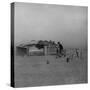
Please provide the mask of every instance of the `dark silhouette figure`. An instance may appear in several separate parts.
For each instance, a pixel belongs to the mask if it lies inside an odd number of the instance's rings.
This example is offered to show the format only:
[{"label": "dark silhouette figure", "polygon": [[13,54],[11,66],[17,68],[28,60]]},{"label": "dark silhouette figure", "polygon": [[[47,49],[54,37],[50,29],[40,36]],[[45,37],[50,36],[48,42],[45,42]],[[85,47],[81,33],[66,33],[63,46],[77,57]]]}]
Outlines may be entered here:
[{"label": "dark silhouette figure", "polygon": [[63,50],[63,47],[61,43],[59,42],[58,41],[59,53],[61,54]]},{"label": "dark silhouette figure", "polygon": [[80,50],[76,49],[76,54],[79,59],[79,51]]},{"label": "dark silhouette figure", "polygon": [[62,57],[60,56],[64,55],[63,52],[63,45],[59,42],[58,41],[56,48],[56,50],[57,54],[56,59],[57,57],[58,55],[58,57]]},{"label": "dark silhouette figure", "polygon": [[46,64],[50,64],[51,63],[47,60]]},{"label": "dark silhouette figure", "polygon": [[68,63],[70,59],[71,58],[66,58],[66,62]]}]

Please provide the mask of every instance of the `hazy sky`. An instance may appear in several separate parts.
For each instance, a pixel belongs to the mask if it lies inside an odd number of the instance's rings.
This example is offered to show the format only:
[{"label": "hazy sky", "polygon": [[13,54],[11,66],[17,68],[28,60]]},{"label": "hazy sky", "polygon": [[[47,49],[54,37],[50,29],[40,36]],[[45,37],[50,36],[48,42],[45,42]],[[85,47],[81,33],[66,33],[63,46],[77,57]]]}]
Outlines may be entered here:
[{"label": "hazy sky", "polygon": [[22,43],[27,42],[33,40],[49,40],[58,41],[62,41],[64,46],[67,47],[82,47],[82,46],[86,47],[87,43],[87,7],[66,6],[56,5],[39,4],[21,3],[15,3],[15,43]]}]

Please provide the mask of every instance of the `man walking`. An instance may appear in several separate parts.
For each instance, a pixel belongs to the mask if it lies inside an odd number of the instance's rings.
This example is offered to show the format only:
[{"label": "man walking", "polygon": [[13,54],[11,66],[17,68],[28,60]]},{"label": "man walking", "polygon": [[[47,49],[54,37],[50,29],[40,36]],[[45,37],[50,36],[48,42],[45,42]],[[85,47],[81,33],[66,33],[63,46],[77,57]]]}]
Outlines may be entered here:
[{"label": "man walking", "polygon": [[59,41],[57,44],[57,56],[61,57],[63,49],[63,47],[61,43]]},{"label": "man walking", "polygon": [[58,41],[59,53],[62,54],[63,48],[62,44],[59,42]]}]

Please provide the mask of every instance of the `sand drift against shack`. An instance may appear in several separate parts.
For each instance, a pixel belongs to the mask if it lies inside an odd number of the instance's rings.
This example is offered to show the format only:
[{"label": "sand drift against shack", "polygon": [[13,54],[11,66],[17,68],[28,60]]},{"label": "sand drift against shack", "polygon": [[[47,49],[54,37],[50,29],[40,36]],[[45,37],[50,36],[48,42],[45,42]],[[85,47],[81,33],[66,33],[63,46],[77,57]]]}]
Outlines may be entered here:
[{"label": "sand drift against shack", "polygon": [[[59,58],[64,57],[65,58],[67,63],[71,60],[76,57],[77,58],[81,58],[82,56],[82,50],[78,48],[66,49],[64,48],[62,44],[60,44],[61,46],[62,47],[58,46],[59,45],[59,41],[58,43],[54,43],[56,42],[54,41],[49,40],[51,41],[44,40],[46,41],[41,40],[37,41],[36,40],[32,40],[31,42],[25,44],[21,44],[17,46],[16,47],[16,51],[17,55],[26,56],[45,56],[45,58],[49,55],[53,55],[56,57],[54,58]],[[48,65],[49,63],[49,62],[46,58],[47,62]],[[63,49],[60,51],[61,47]]]}]

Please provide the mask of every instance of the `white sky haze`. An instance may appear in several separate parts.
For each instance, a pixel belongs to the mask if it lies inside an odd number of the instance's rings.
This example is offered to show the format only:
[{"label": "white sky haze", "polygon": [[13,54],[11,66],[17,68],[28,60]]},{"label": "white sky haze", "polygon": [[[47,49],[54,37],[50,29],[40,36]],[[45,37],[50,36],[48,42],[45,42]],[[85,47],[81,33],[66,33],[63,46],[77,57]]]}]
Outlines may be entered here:
[{"label": "white sky haze", "polygon": [[27,42],[33,40],[52,40],[57,42],[58,41],[62,41],[65,47],[86,47],[87,45],[87,27],[88,23],[87,22],[88,18],[87,15],[88,11],[87,7],[78,6],[74,6],[56,5],[42,4],[24,3],[17,3],[16,1],[15,6],[15,43],[19,43],[19,44]]}]

